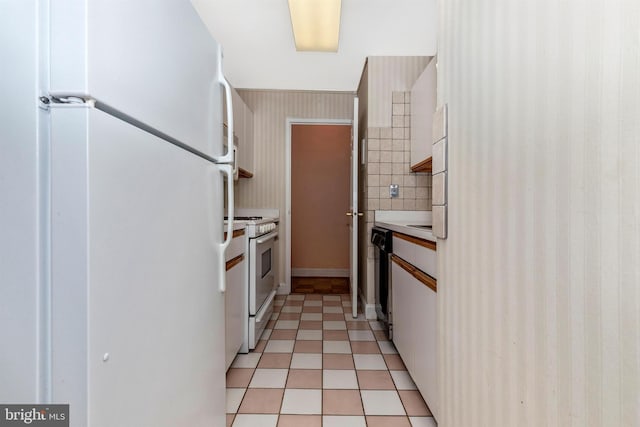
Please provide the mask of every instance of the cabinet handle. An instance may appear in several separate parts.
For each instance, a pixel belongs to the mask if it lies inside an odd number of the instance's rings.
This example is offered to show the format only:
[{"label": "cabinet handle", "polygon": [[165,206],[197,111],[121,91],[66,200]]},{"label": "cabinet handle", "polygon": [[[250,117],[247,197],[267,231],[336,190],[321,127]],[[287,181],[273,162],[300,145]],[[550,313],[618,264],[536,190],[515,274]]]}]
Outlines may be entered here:
[{"label": "cabinet handle", "polygon": [[394,254],[391,255],[391,260],[420,282],[435,292],[437,292],[437,280],[436,280],[427,274],[423,272],[408,262]]}]

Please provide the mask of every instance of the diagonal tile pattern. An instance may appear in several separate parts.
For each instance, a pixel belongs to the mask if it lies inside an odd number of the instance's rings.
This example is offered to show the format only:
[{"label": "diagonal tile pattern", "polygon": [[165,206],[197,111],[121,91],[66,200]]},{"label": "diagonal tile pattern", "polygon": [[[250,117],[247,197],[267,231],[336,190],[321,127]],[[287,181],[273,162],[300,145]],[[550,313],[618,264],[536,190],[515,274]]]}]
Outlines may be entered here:
[{"label": "diagonal tile pattern", "polygon": [[227,374],[227,426],[278,427],[373,427],[377,426],[438,427],[394,347],[377,321],[367,321],[362,314],[353,320],[349,295],[292,294],[288,296],[277,296],[274,314],[255,351],[237,356]]}]

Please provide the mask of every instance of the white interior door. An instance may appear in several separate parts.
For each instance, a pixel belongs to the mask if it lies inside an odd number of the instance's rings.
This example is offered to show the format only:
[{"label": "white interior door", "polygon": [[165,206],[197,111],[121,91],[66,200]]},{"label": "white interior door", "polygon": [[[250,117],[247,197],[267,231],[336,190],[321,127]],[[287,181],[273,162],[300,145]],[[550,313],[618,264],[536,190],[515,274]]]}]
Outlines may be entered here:
[{"label": "white interior door", "polygon": [[350,281],[352,304],[352,314],[354,318],[357,317],[358,279],[358,225],[359,217],[363,215],[358,210],[358,176],[359,166],[358,133],[358,109],[359,101],[357,97],[354,98],[354,107],[352,127],[351,151],[351,184],[350,211],[346,215],[350,215],[352,220],[351,225],[350,254]]}]

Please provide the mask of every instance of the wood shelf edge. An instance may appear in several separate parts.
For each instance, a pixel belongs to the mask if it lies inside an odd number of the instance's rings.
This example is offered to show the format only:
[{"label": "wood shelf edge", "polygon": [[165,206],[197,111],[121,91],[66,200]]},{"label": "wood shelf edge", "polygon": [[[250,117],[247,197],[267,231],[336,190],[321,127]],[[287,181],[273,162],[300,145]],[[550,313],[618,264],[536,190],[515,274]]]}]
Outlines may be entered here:
[{"label": "wood shelf edge", "polygon": [[410,167],[412,173],[413,172],[432,172],[432,157],[428,157],[428,158]]},{"label": "wood shelf edge", "polygon": [[246,170],[242,168],[239,168],[239,177],[242,178],[251,178],[255,175],[253,173]]}]

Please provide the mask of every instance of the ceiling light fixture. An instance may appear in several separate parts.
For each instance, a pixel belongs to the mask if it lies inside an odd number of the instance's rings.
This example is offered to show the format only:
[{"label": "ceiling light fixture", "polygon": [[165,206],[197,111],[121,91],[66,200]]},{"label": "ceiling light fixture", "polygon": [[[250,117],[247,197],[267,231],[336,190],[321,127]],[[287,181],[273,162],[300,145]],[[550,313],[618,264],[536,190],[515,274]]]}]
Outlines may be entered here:
[{"label": "ceiling light fixture", "polygon": [[296,48],[299,51],[314,51],[337,52],[338,48],[341,10],[341,0],[288,0],[290,13]]}]

